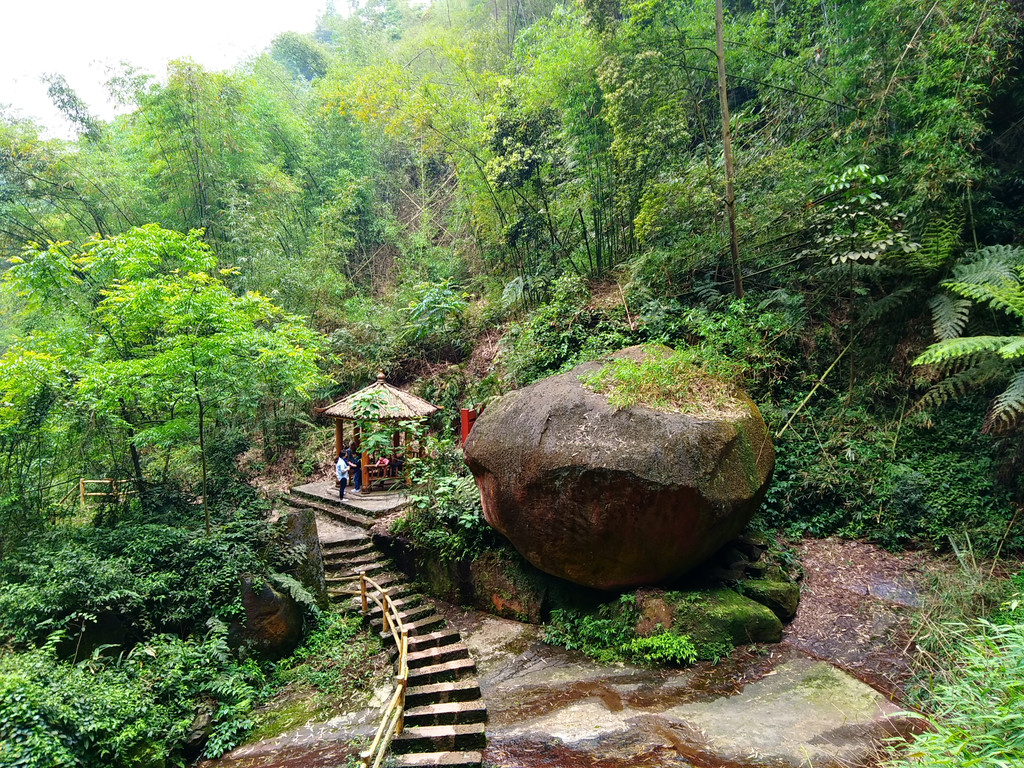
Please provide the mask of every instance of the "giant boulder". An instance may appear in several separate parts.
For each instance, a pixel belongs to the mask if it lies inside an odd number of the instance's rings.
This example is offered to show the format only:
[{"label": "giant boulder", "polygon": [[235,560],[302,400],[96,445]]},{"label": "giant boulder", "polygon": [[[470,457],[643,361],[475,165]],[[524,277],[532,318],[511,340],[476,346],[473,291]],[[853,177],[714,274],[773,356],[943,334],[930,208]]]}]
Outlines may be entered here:
[{"label": "giant boulder", "polygon": [[[689,413],[669,412],[644,406],[618,408],[579,381],[581,376],[598,370],[604,363],[595,361],[501,397],[479,417],[464,447],[466,460],[479,486],[485,518],[529,561],[543,571],[582,585],[609,590],[666,582],[700,564],[745,527],[762,500],[774,468],[775,452],[758,409],[746,395],[735,390],[727,405]],[[641,359],[646,355],[669,353],[670,349],[630,348],[616,354]]]}]

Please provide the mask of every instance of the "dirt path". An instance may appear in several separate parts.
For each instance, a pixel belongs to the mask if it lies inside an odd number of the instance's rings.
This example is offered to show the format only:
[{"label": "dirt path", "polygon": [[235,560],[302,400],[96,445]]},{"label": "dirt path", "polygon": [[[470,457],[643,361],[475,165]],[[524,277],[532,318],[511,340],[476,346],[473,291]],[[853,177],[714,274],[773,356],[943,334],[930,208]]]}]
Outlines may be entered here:
[{"label": "dirt path", "polygon": [[868,683],[891,699],[901,701],[912,672],[914,652],[910,617],[922,601],[921,591],[929,573],[943,567],[937,558],[920,552],[891,553],[869,543],[836,539],[804,540],[796,549],[805,574],[802,585],[800,606],[797,616],[785,630],[783,643],[830,662]]}]

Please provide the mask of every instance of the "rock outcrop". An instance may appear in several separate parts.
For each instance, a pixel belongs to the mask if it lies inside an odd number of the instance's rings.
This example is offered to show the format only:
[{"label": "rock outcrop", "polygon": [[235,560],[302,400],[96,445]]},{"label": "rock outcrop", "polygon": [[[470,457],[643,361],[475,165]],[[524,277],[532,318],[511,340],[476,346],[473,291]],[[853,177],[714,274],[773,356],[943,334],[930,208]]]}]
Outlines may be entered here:
[{"label": "rock outcrop", "polygon": [[[604,363],[595,361],[501,397],[479,417],[465,445],[466,460],[480,488],[485,517],[525,558],[543,571],[582,585],[611,590],[664,582],[691,570],[743,529],[760,504],[774,468],[775,453],[762,418],[750,398],[736,390],[727,403],[687,413],[668,412],[643,406],[616,408],[605,395],[589,390],[579,378],[599,370]],[[631,348],[616,354],[636,358],[671,350]]]},{"label": "rock outcrop", "polygon": [[241,578],[242,584],[242,601],[245,611],[244,623],[241,628],[241,639],[247,651],[271,660],[279,659],[291,653],[297,646],[302,637],[303,625],[303,614],[301,606],[291,597],[276,590],[270,584],[244,574]]},{"label": "rock outcrop", "polygon": [[292,573],[313,596],[322,610],[330,606],[325,579],[323,555],[315,517],[312,509],[291,507],[282,514],[280,523],[283,530],[284,545],[299,557]]}]

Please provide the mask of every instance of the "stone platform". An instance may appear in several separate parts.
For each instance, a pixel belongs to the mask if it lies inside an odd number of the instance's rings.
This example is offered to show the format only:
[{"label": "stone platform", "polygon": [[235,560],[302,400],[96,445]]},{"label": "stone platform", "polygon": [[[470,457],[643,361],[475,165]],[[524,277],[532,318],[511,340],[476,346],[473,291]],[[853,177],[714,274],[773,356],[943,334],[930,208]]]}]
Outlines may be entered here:
[{"label": "stone platform", "polygon": [[380,517],[407,504],[409,500],[408,493],[403,490],[377,491],[362,494],[353,492],[350,486],[347,490],[344,501],[339,500],[337,484],[328,480],[327,482],[314,482],[292,487],[293,493],[338,506],[346,507],[370,517]]}]

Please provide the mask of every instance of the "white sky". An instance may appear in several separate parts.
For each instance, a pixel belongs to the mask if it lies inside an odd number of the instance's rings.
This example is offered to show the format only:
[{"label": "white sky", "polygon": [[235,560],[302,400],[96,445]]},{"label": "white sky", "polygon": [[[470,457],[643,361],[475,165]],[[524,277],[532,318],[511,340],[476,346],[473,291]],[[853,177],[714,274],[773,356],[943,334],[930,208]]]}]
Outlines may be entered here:
[{"label": "white sky", "polygon": [[0,0],[0,105],[8,104],[16,115],[31,117],[49,128],[53,136],[68,136],[67,123],[51,105],[40,76],[46,73],[62,74],[95,114],[107,120],[114,114],[103,84],[107,78],[106,67],[125,60],[163,80],[168,60],[189,57],[210,70],[226,69],[263,49],[282,31],[311,32],[327,0],[137,0]]}]

